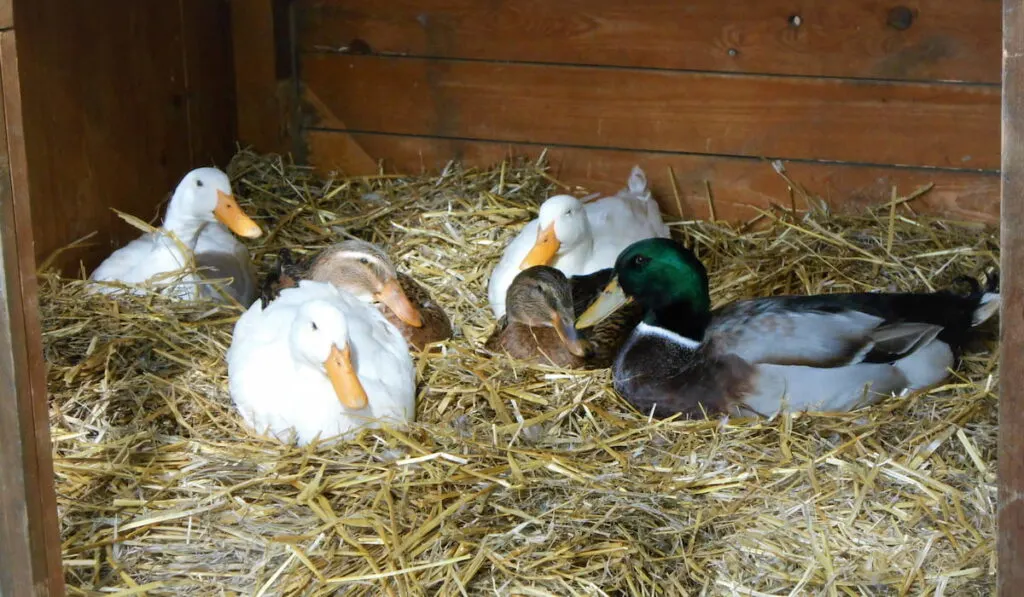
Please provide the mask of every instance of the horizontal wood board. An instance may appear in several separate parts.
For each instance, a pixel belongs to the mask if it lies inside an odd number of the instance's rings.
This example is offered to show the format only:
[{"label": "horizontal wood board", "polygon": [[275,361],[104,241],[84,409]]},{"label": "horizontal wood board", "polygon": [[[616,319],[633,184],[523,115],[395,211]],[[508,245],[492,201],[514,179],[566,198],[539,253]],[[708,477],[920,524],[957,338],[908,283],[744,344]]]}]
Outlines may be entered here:
[{"label": "horizontal wood board", "polygon": [[301,55],[305,126],[313,128],[638,150],[920,166],[998,171],[999,165],[1000,96],[998,87],[896,83],[790,77],[770,77],[526,64],[503,64],[425,59],[313,53]]},{"label": "horizontal wood board", "polygon": [[41,262],[57,249],[96,231],[88,246],[64,253],[56,263],[65,273],[76,273],[80,259],[87,273],[112,251],[140,233],[113,213],[112,207],[150,221],[158,221],[164,202],[183,175],[191,168],[202,165],[224,165],[234,150],[235,127],[228,4],[222,0],[180,0],[172,2],[142,3],[132,0],[113,0],[99,4],[55,0],[34,0],[19,3],[15,15],[24,94],[27,99],[24,108],[30,183],[36,217],[34,221],[37,260]]},{"label": "horizontal wood board", "polygon": [[[692,218],[710,218],[705,181],[711,186],[717,219],[745,222],[759,215],[755,208],[767,208],[773,203],[789,208],[787,184],[774,170],[769,162],[761,160],[598,149],[554,148],[547,151],[553,172],[565,184],[580,185],[595,191],[614,192],[623,186],[633,164],[640,164],[647,173],[657,200],[665,212]],[[832,164],[785,162],[786,173],[797,183],[826,199],[834,209],[854,209],[889,200],[893,184],[901,194],[907,194],[924,185],[935,184],[928,193],[908,204],[916,213],[945,216],[951,219],[996,223],[999,217],[999,176],[990,174]],[[497,163],[509,154],[536,157],[545,149],[541,146],[389,135],[310,131],[306,135],[311,163],[326,174],[336,171],[352,175],[376,174],[381,159],[387,172],[419,173],[440,171],[449,160],[456,159],[468,165],[485,166]],[[670,167],[681,199],[676,203]]]},{"label": "horizontal wood board", "polygon": [[614,0],[519,0],[515,2],[478,2],[474,0],[391,0],[384,5],[358,0],[296,0],[300,45],[303,50],[354,51],[482,60],[588,64],[751,73],[917,80],[951,80],[998,84],[1000,80],[1000,4],[992,0],[822,1],[803,0],[748,2],[649,0],[632,4]]}]

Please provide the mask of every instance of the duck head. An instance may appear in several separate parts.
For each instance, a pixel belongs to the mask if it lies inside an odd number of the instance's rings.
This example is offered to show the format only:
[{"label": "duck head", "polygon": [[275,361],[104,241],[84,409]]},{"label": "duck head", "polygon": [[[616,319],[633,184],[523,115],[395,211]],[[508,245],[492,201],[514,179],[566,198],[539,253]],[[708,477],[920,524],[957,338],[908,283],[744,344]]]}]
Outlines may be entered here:
[{"label": "duck head", "polygon": [[615,275],[598,297],[575,323],[578,328],[590,327],[602,321],[623,306],[635,300],[645,309],[647,323],[655,323],[652,319],[659,311],[672,310],[679,316],[686,315],[697,318],[705,318],[710,310],[708,277],[706,269],[693,252],[676,240],[667,238],[649,238],[631,244],[618,255],[614,268]]},{"label": "duck head", "polygon": [[217,221],[222,223],[234,233],[244,238],[256,238],[262,235],[262,228],[241,209],[233,195],[228,176],[220,169],[209,167],[193,169],[184,176],[177,186],[169,204],[166,222],[172,226],[176,222],[190,221],[211,222]]},{"label": "duck head", "polygon": [[585,212],[583,203],[571,195],[555,195],[546,200],[540,207],[538,218],[538,232],[534,245],[520,265],[521,270],[540,265],[549,265],[554,262],[556,256],[567,252],[591,239],[590,225]]},{"label": "duck head", "polygon": [[349,345],[347,324],[343,313],[332,305],[324,301],[312,301],[302,306],[292,326],[290,341],[292,351],[298,359],[319,370],[327,376],[340,403],[347,409],[356,410],[364,408],[368,405],[368,398],[364,388],[358,377],[353,361],[353,355]]},{"label": "duck head", "polygon": [[367,302],[381,302],[404,323],[417,328],[423,325],[421,314],[402,289],[398,279],[397,269],[383,250],[371,243],[360,240],[347,240],[336,244],[323,251],[312,263],[306,277],[311,280],[330,283],[349,292]]},{"label": "duck head", "polygon": [[563,272],[548,266],[533,266],[519,273],[513,280],[506,294],[507,316],[509,323],[517,323],[532,327],[549,327],[554,329],[565,346],[573,354],[581,357],[585,355],[584,342],[580,339],[573,322],[574,317],[571,287]]}]

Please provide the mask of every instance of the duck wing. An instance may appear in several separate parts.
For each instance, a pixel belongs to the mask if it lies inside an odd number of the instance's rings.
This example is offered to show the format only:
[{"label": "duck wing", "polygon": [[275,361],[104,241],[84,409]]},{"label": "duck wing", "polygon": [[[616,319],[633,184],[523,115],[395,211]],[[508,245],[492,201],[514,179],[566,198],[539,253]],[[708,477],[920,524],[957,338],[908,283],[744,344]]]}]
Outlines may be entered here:
[{"label": "duck wing", "polygon": [[907,313],[898,313],[885,305],[881,295],[854,296],[855,300],[837,295],[834,299],[827,295],[816,297],[774,297],[736,302],[714,312],[707,332],[717,352],[734,354],[753,364],[798,365],[817,367],[837,367],[860,362],[890,362],[903,357],[938,337],[944,330],[943,326],[921,317],[912,317]]}]

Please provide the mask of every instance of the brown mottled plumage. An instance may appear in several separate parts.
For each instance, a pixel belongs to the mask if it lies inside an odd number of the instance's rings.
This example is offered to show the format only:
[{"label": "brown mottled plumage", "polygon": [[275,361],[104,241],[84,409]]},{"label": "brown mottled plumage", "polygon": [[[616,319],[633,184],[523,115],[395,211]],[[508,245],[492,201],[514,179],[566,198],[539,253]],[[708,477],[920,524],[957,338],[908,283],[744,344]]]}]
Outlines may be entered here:
[{"label": "brown mottled plumage", "polygon": [[396,326],[414,350],[421,351],[429,344],[451,338],[453,331],[449,318],[440,305],[433,300],[428,291],[409,276],[398,272],[389,257],[377,245],[361,240],[346,240],[325,249],[301,262],[296,262],[288,249],[281,249],[276,268],[264,279],[261,291],[262,304],[265,308],[284,288],[297,285],[300,279],[329,282],[369,302],[374,302],[387,320]]},{"label": "brown mottled plumage", "polygon": [[[620,346],[640,319],[642,312],[637,308],[629,307],[621,310],[584,333],[576,332],[573,322],[596,298],[613,273],[610,268],[587,275],[568,278],[560,271],[548,266],[534,266],[520,272],[509,286],[506,296],[506,313],[483,346],[493,352],[504,352],[517,359],[573,369],[596,369],[610,366]],[[574,338],[579,340],[574,347]]]}]

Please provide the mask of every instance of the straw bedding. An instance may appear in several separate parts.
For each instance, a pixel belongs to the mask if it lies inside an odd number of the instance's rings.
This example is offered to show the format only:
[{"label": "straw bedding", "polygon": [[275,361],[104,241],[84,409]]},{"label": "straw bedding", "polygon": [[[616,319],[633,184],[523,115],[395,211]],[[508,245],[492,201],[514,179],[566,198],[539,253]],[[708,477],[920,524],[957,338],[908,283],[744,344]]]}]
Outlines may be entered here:
[{"label": "straw bedding", "polygon": [[[176,304],[152,295],[115,301],[83,294],[81,282],[42,272],[41,295],[63,550],[70,594],[95,595],[787,595],[981,594],[994,586],[995,471],[998,370],[994,337],[980,343],[944,388],[845,415],[788,415],[772,420],[650,421],[612,393],[609,371],[573,372],[489,358],[479,350],[493,324],[486,302],[486,278],[506,243],[557,185],[542,164],[513,160],[484,171],[451,165],[439,176],[320,179],[275,157],[242,151],[229,167],[240,202],[270,233],[249,244],[262,274],[280,246],[313,251],[348,234],[380,243],[449,310],[457,333],[441,354],[419,356],[418,422],[406,429],[368,431],[348,445],[297,449],[251,434],[231,407],[223,359],[240,306]],[[801,216],[776,208],[750,229],[711,222],[669,222],[709,266],[715,304],[741,297],[784,293],[937,288],[962,273],[976,275],[999,261],[994,231],[926,220],[913,215],[909,199],[871,212],[840,216],[818,207]]]}]

